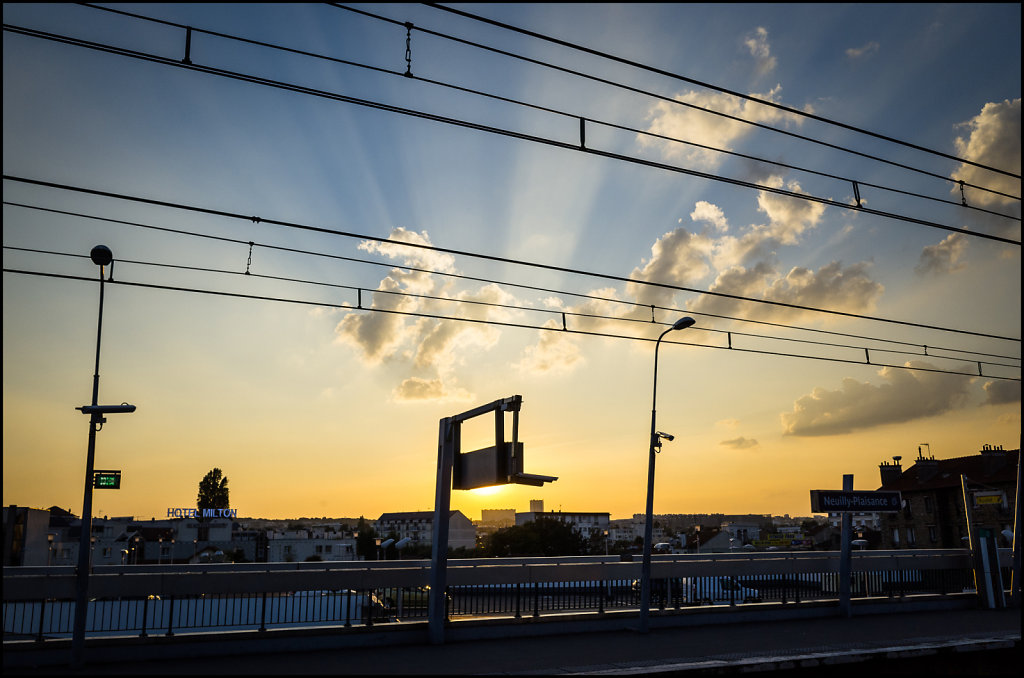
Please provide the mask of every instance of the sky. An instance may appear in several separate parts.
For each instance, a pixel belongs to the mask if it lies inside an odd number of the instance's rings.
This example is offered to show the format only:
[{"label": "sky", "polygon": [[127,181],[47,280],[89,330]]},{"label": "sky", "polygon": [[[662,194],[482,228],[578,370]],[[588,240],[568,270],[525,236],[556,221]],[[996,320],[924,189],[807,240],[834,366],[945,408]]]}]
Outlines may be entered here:
[{"label": "sky", "polygon": [[[593,50],[595,54],[425,5],[383,4],[333,6],[294,4],[118,4],[155,22],[84,6],[4,3],[4,24],[116,47],[116,53],[5,28],[3,48],[3,503],[81,512],[89,421],[75,408],[89,403],[96,350],[100,270],[87,256],[95,244],[112,249],[102,315],[99,402],[136,404],[134,414],[112,414],[97,436],[95,468],[122,470],[122,489],[96,491],[94,516],[165,517],[168,508],[195,506],[198,482],[214,466],[223,470],[239,517],[366,516],[433,509],[439,420],[512,395],[523,396],[518,432],[528,473],[559,477],[553,484],[453,492],[452,507],[477,520],[482,508],[527,510],[535,498],[550,510],[631,515],[644,511],[652,404],[658,430],[672,434],[657,457],[654,513],[810,514],[809,490],[841,488],[843,474],[853,474],[855,489],[877,489],[881,461],[976,454],[985,444],[1017,449],[1020,439],[1020,4],[475,4],[450,7]],[[493,445],[493,419],[482,416],[463,425],[463,451]],[[659,343],[654,402],[655,339],[683,315],[697,321]]]}]

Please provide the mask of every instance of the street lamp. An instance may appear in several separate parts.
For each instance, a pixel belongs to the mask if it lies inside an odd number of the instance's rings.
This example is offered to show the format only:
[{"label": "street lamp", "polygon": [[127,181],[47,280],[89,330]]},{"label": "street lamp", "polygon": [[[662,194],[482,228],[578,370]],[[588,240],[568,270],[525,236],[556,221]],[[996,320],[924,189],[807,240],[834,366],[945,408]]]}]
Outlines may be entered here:
[{"label": "street lamp", "polygon": [[651,585],[651,563],[653,528],[653,506],[655,463],[655,454],[660,451],[662,438],[671,441],[675,436],[656,431],[656,405],[658,354],[660,343],[666,334],[672,331],[686,329],[694,324],[695,320],[690,317],[682,317],[660,335],[656,342],[654,361],[654,369],[648,476],[646,499],[646,509],[641,579],[641,604],[638,630],[644,634],[648,631]]},{"label": "street lamp", "polygon": [[98,405],[99,370],[104,294],[104,268],[110,265],[112,274],[113,256],[111,250],[103,245],[97,245],[90,251],[90,260],[99,267],[99,281],[100,285],[96,348],[91,405],[75,408],[90,416],[84,494],[79,553],[76,581],[76,602],[72,643],[72,662],[75,668],[81,668],[83,661],[85,627],[87,616],[89,571],[91,566],[91,553],[90,542],[92,522],[92,497],[96,434],[106,421],[105,414],[134,412],[136,406],[125,404],[110,406]]}]

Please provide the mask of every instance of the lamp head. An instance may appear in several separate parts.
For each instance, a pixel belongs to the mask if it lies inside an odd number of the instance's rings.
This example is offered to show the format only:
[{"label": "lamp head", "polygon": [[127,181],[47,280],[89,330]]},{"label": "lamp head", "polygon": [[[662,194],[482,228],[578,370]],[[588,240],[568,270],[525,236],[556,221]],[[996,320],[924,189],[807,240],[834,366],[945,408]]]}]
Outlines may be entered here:
[{"label": "lamp head", "polygon": [[691,317],[687,316],[679,319],[673,324],[672,329],[675,330],[681,330],[689,327],[695,324],[695,320]]},{"label": "lamp head", "polygon": [[106,245],[98,245],[93,247],[90,253],[90,257],[94,264],[101,266],[107,266],[112,262],[113,258],[112,252]]}]

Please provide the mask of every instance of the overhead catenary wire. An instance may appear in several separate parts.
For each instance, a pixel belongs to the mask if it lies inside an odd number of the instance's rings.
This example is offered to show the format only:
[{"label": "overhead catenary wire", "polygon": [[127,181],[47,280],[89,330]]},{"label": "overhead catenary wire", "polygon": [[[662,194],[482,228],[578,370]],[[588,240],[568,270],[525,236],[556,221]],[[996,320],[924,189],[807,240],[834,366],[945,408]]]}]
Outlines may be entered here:
[{"label": "overhead catenary wire", "polygon": [[[635,311],[651,309],[652,321],[629,318],[625,316],[599,316],[551,308],[549,312],[614,320],[625,320],[641,322],[653,322],[653,314],[655,310],[671,313],[691,314],[736,322],[845,338],[878,342],[924,350],[923,354],[916,351],[906,354],[928,356],[927,350],[947,351],[977,356],[1019,361],[1019,357],[981,352],[958,348],[905,341],[748,318],[744,318],[675,307],[645,304],[635,301],[470,275],[389,262],[256,242],[240,238],[234,238],[89,214],[8,201],[3,201],[4,205],[134,227],[149,230],[248,246],[250,259],[254,247],[269,250],[388,268],[399,268],[403,270],[484,284],[488,284],[626,306]],[[742,336],[749,336],[851,348],[847,345],[791,339],[724,330],[712,330]],[[4,249],[62,256],[80,257],[84,255],[4,245]],[[537,311],[545,309],[497,304],[474,301],[470,303]],[[376,292],[434,299],[430,296],[395,292],[390,290],[372,290]],[[155,264],[150,261],[150,265],[189,269],[194,267],[175,265]],[[355,286],[320,283],[324,285],[357,290]],[[252,274],[256,277],[277,278],[273,276]],[[245,275],[251,274],[247,263]],[[296,282],[313,282],[279,278]]]},{"label": "overhead catenary wire", "polygon": [[852,205],[843,201],[728,177],[607,151],[506,129],[340,94],[280,81],[172,59],[103,44],[5,24],[4,30],[25,35],[134,58],[298,93],[410,116],[437,122],[589,154],[625,162],[678,173],[746,188],[904,222],[925,226],[969,236],[1020,246],[1020,241],[1005,237],[866,207],[861,204]]},{"label": "overhead catenary wire", "polygon": [[271,218],[244,214],[151,198],[147,198],[34,179],[5,175],[4,179],[18,182],[128,201],[132,202],[279,226],[341,237],[365,240],[513,265],[529,267],[549,271],[701,294],[754,303],[870,321],[1004,340],[1017,341],[1021,339],[963,329],[912,322],[777,301],[751,298],[740,295],[590,271],[582,269],[531,262],[513,258],[472,252],[422,243],[404,242],[383,237],[351,232]]},{"label": "overhead catenary wire", "polygon": [[[852,184],[960,207],[1017,221],[1022,219],[1018,216],[1005,214],[973,205],[843,176],[707,145],[557,109],[416,75],[409,70],[403,71],[390,69],[244,37],[182,24],[118,9],[87,4],[87,7],[225,39],[390,75],[413,79],[421,82],[544,112],[649,137],[686,145],[701,149]],[[634,88],[627,88],[632,91],[670,102],[684,105],[750,125],[760,126],[777,131],[786,132],[721,112],[695,106],[661,95]],[[962,183],[944,175],[890,161],[883,162],[956,185]],[[963,181],[961,186],[1017,200],[1021,197],[990,188]],[[399,22],[359,10],[351,10],[371,17],[395,23]],[[839,150],[852,151],[837,146]]]},{"label": "overhead catenary wire", "polygon": [[[919,151],[1019,179],[1021,174],[979,163],[905,141],[801,110],[701,81],[671,72],[549,36],[436,3],[423,3],[428,6],[526,35],[651,72],[683,81],[780,110],[792,115],[804,117]],[[337,2],[330,5],[339,6]]]},{"label": "overhead catenary wire", "polygon": [[[363,306],[361,300],[363,291],[381,295],[506,310],[521,311],[560,316],[564,324],[566,318],[580,318],[594,320],[633,323],[644,325],[665,325],[669,323],[626,316],[614,316],[560,309],[536,307],[454,297],[450,297],[383,289],[370,289],[363,286],[341,284],[293,277],[254,273],[247,267],[245,271],[127,259],[118,259],[121,263],[147,267],[184,270],[234,276],[246,276],[268,280],[359,292],[357,308],[361,310],[374,310]],[[924,345],[881,338],[868,338],[873,341],[902,346],[913,346],[924,351],[912,351],[876,346],[855,345],[767,335],[699,326],[696,330],[728,336],[731,347],[732,336],[840,349],[868,350],[882,353],[950,360],[977,360],[966,356],[984,357],[1020,361],[1017,357],[977,352],[964,349]],[[86,258],[87,255],[4,245],[4,249],[61,257]],[[1020,368],[1019,364],[999,363],[984,359],[981,364],[999,367]],[[964,354],[955,356],[928,354],[928,349]],[[673,311],[703,316],[706,314],[679,309],[665,309]],[[363,261],[359,263],[372,263],[394,267],[393,263]],[[635,308],[650,308],[641,304],[630,302]],[[267,245],[267,249],[290,249]],[[487,280],[489,284],[504,284],[499,281]],[[226,241],[243,243],[239,240],[222,238]],[[559,294],[572,294],[558,291],[554,291]],[[249,241],[250,246],[257,244]]]},{"label": "overhead catenary wire", "polygon": [[[503,327],[557,332],[587,336],[650,342],[655,342],[656,338],[616,334],[605,332],[534,325],[489,319],[447,316],[424,312],[377,308],[367,308],[357,309],[349,304],[339,304],[328,302],[215,290],[129,281],[120,278],[116,280],[107,280],[106,284],[120,285],[130,287],[201,294],[224,297],[288,303],[320,307],[390,314],[396,315]],[[917,365],[895,364],[821,356],[812,356],[732,346],[722,346],[662,339],[663,343],[780,357],[784,357],[896,369],[1008,381],[1020,381],[1019,377],[983,374],[981,368],[982,363],[978,361],[978,373],[955,371]],[[93,283],[97,282],[92,277],[24,270],[4,267],[3,273],[36,276]]]},{"label": "overhead catenary wire", "polygon": [[[748,125],[876,161],[926,175],[957,183],[951,178],[890,160],[811,137],[700,106],[674,98],[644,90],[610,80],[496,48],[414,25],[413,29],[424,33],[513,58],[635,93],[642,94],[681,106],[690,108]],[[400,21],[336,3],[328,3],[335,7],[394,24],[404,26],[405,22]],[[981,167],[1019,179],[1020,175],[981,165]],[[769,103],[751,96],[736,93],[739,97]],[[779,104],[769,102],[776,107],[789,108]],[[973,161],[961,160],[967,164],[977,165]],[[713,89],[720,89],[715,86],[701,84]],[[788,109],[796,113],[802,113],[795,109]],[[719,90],[731,94],[730,90]],[[976,186],[971,186],[983,190],[989,190]],[[902,143],[897,140],[891,139],[895,143]],[[948,159],[960,160],[953,156]],[[936,151],[937,155],[945,155]]]}]

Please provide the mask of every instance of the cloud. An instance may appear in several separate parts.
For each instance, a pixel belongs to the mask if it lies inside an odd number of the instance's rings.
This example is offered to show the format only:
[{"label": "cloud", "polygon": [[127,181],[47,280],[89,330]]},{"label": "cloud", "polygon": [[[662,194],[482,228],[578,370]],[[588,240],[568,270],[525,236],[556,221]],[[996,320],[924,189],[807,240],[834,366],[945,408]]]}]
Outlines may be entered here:
[{"label": "cloud", "polygon": [[[766,215],[770,221],[767,233],[785,245],[796,245],[804,231],[816,227],[823,215],[826,207],[823,203],[778,194],[761,190],[758,195],[758,210]],[[791,181],[785,184],[780,177],[772,177],[764,183],[774,188],[783,188],[795,194],[806,194],[797,182]]]},{"label": "cloud", "polygon": [[966,235],[959,233],[953,233],[937,244],[924,247],[918,263],[915,267],[915,272],[920,275],[933,275],[953,273],[964,269],[965,265],[961,261],[968,246],[968,239]]},{"label": "cloud", "polygon": [[[537,345],[525,347],[522,360],[512,365],[515,369],[536,374],[559,373],[569,372],[584,363],[584,359],[576,342],[570,335],[554,331],[541,331]],[[558,327],[554,320],[544,324],[549,327]]]},{"label": "cloud", "polygon": [[416,377],[411,377],[402,381],[400,385],[393,390],[392,395],[396,402],[437,401],[467,401],[472,399],[472,394],[461,388],[455,388],[445,384],[441,378],[427,379]]},{"label": "cloud", "polygon": [[[806,231],[817,226],[826,210],[823,204],[760,190],[757,198],[758,210],[768,218],[768,223],[752,225],[739,237],[727,236],[721,237],[712,243],[712,262],[720,271],[736,266],[748,267],[757,263],[772,260],[778,247],[796,245]],[[774,188],[784,188],[792,193],[805,194],[798,182],[792,181],[785,184],[780,176],[768,176],[761,183]],[[710,218],[712,208],[721,209],[704,202],[707,206],[693,213]]]},{"label": "cloud", "polygon": [[876,302],[884,290],[882,285],[872,280],[867,273],[869,262],[860,262],[844,268],[840,261],[834,261],[815,271],[802,267],[793,267],[785,277],[774,281],[765,294],[766,298],[787,303],[860,313],[873,310]]},{"label": "cloud", "polygon": [[[801,124],[801,116],[728,94],[713,92],[686,91],[675,96],[676,100],[691,106],[684,106],[665,101],[657,101],[647,113],[651,121],[646,132],[725,150],[732,150],[734,144],[753,131],[754,127],[746,123],[710,113],[699,109],[709,109],[741,119],[764,124],[782,122]],[[638,134],[637,140],[641,147],[656,147],[666,159],[681,159],[688,162],[696,162],[714,169],[724,158],[722,153]],[[756,98],[778,103],[781,86],[777,86],[766,93],[750,95]]]},{"label": "cloud", "polygon": [[[774,267],[763,261],[752,268],[734,267],[721,273],[709,289],[713,292],[773,301],[800,306],[814,307],[856,313],[872,310],[884,291],[884,286],[870,278],[867,272],[869,263],[861,262],[844,268],[841,262],[834,261],[816,271],[801,267],[794,267],[784,277],[778,277]],[[740,314],[752,318],[771,316],[775,320],[796,320],[813,312],[800,309],[762,305],[755,307],[749,302],[722,296],[702,295],[689,307],[696,313],[708,313],[734,315]]]},{"label": "cloud", "polygon": [[744,41],[744,45],[755,59],[757,75],[764,75],[774,70],[777,64],[776,58],[771,55],[771,51],[768,42],[768,31],[762,27],[757,27],[752,34],[748,35]]},{"label": "cloud", "polygon": [[[969,387],[973,380],[962,376],[884,367],[878,373],[884,383],[876,385],[846,377],[839,389],[829,390],[818,387],[795,401],[792,412],[782,414],[781,419],[785,435],[814,436],[836,435],[894,423],[901,423],[939,415],[964,406],[967,400]],[[911,361],[905,366],[929,369],[934,366],[922,361]]]},{"label": "cloud", "polygon": [[728,231],[728,223],[721,208],[711,203],[704,201],[698,201],[695,205],[694,211],[689,214],[692,221],[697,222],[705,222],[711,225],[719,232],[723,233]]},{"label": "cloud", "polygon": [[734,439],[721,441],[719,445],[739,450],[744,449],[750,449],[758,446],[759,444],[756,439],[750,439],[742,436]]},{"label": "cloud", "polygon": [[[967,131],[967,135],[958,137],[954,141],[958,155],[968,160],[1018,174],[1021,170],[1021,98],[986,103],[977,116],[956,126]],[[1021,188],[1020,180],[962,163],[950,176],[955,180],[986,187],[1019,197]],[[966,196],[969,204],[983,206],[1014,205],[1019,216],[1019,201],[990,193],[966,188]],[[960,190],[956,185],[951,191],[959,198]]]},{"label": "cloud", "polygon": [[1021,400],[1021,383],[1017,381],[1000,380],[986,382],[983,387],[986,397],[982,405],[998,405],[1012,403],[1019,403]]},{"label": "cloud", "polygon": [[[362,242],[360,248],[398,261],[399,265],[391,270],[373,293],[369,308],[400,313],[369,313],[355,309],[348,311],[335,327],[336,341],[356,347],[371,366],[386,361],[399,364],[406,362],[411,370],[434,370],[436,377],[408,377],[392,393],[398,401],[437,400],[464,400],[473,396],[464,389],[453,386],[452,372],[470,348],[488,350],[500,339],[500,329],[484,324],[401,314],[446,315],[477,320],[509,320],[519,313],[515,308],[497,308],[485,304],[500,304],[510,307],[519,306],[517,299],[494,283],[475,290],[463,290],[453,294],[451,281],[442,283],[430,271],[452,273],[457,271],[451,255],[426,249],[410,247],[402,243],[430,244],[429,235],[395,227],[388,242]],[[457,305],[453,302],[480,302]],[[410,296],[416,294],[434,298]]]},{"label": "cloud", "polygon": [[[335,327],[336,340],[342,343],[347,343],[359,349],[370,364],[376,364],[393,354],[405,339],[405,334],[402,330],[406,325],[405,316],[388,313],[347,313]],[[377,309],[410,312],[415,310],[417,303],[415,299],[400,296],[391,293],[401,291],[402,287],[400,283],[390,276],[382,281],[372,296],[370,307]]]},{"label": "cloud", "polygon": [[[661,236],[651,248],[652,256],[642,267],[636,267],[629,276],[634,279],[680,286],[691,284],[708,274],[710,270],[707,261],[712,243],[707,236],[691,233],[684,228],[677,228]],[[641,304],[650,305],[665,305],[671,302],[676,290],[632,283],[627,283],[627,294]]]},{"label": "cloud", "polygon": [[848,58],[854,60],[868,57],[878,52],[880,48],[879,42],[871,41],[859,47],[845,49],[845,53]]}]

